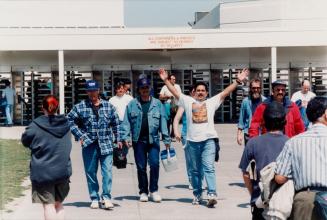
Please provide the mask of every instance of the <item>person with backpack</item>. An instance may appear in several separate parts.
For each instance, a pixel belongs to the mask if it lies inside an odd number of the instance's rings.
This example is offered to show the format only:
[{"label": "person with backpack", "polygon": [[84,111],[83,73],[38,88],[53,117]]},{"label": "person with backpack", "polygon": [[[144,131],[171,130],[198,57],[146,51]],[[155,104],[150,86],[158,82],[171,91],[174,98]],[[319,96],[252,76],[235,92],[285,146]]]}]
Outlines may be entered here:
[{"label": "person with backpack", "polygon": [[[289,178],[294,180],[295,193],[291,217],[291,219],[298,220],[306,220],[311,219],[318,220],[327,219],[327,216],[319,216],[317,211],[322,211],[317,208],[317,204],[316,197],[320,195],[321,192],[327,192],[327,164],[326,160],[327,156],[327,97],[315,97],[308,103],[306,112],[309,121],[313,123],[312,127],[305,132],[292,138],[286,142],[285,146],[276,160],[277,169],[276,170],[275,181],[279,184],[284,184]],[[327,204],[325,199],[324,209],[326,214]]]},{"label": "person with backpack", "polygon": [[70,181],[69,179],[72,174],[72,169],[70,157],[72,146],[70,128],[68,121],[64,115],[57,115],[59,103],[56,97],[49,95],[43,99],[42,107],[44,114],[35,119],[26,129],[21,138],[22,144],[31,150],[30,177],[32,184],[32,203],[43,203],[44,215],[45,220],[64,219],[64,208],[62,203],[68,194],[70,187],[69,185]]},{"label": "person with backpack", "polygon": [[[239,168],[242,169],[244,182],[251,196],[250,203],[251,204],[252,218],[254,220],[259,220],[264,219],[262,215],[263,209],[259,209],[255,204],[256,201],[260,195],[261,191],[259,187],[260,171],[266,166],[272,162],[274,162],[279,154],[282,150],[286,141],[288,140],[288,137],[283,134],[283,129],[286,123],[286,114],[283,105],[279,103],[274,101],[274,102],[269,103],[265,109],[263,116],[266,129],[267,129],[267,133],[260,136],[255,137],[249,140],[244,149],[242,157],[240,163]],[[255,161],[255,165],[256,179],[251,180],[248,170],[248,167],[253,159]]]}]

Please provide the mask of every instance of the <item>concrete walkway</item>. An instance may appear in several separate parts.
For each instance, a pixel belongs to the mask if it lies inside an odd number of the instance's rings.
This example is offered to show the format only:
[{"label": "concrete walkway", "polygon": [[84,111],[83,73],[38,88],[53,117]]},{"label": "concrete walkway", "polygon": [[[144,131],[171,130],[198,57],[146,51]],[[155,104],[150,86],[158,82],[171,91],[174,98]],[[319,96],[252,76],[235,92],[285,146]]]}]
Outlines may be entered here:
[{"label": "concrete walkway", "polygon": [[[240,170],[238,169],[238,165],[243,148],[237,145],[235,136],[236,132],[236,125],[225,124],[223,125],[215,125],[220,138],[221,149],[219,162],[216,166],[218,197],[218,205],[214,209],[209,209],[205,206],[191,206],[192,192],[188,189],[188,185],[186,176],[184,154],[180,143],[173,143],[177,151],[179,163],[179,169],[173,172],[167,173],[161,168],[159,184],[159,191],[163,199],[162,203],[158,204],[151,202],[141,204],[138,200],[137,175],[133,157],[133,152],[130,150],[128,168],[119,170],[114,167],[113,174],[113,186],[112,193],[115,209],[111,211],[101,209],[93,210],[89,208],[89,200],[79,144],[75,142],[71,157],[73,165],[73,175],[71,179],[71,190],[69,196],[64,202],[67,220],[106,219],[122,219],[126,220],[131,219],[149,220],[160,219],[214,219],[243,219],[251,219],[249,204],[249,195],[243,183]],[[6,220],[42,220],[43,214],[41,205],[31,203],[31,196],[30,190],[27,190],[26,195],[7,206],[14,211],[10,213],[4,212],[0,218]],[[1,128],[0,133],[0,137],[19,137],[22,130],[21,128]]]}]

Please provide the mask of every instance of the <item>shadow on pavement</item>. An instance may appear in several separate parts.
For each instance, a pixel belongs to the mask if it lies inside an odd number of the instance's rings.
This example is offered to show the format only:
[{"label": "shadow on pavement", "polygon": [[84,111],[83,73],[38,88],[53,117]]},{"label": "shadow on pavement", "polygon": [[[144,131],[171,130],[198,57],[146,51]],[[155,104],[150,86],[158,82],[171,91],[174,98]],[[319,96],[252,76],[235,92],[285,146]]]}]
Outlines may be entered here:
[{"label": "shadow on pavement", "polygon": [[120,197],[116,197],[112,199],[116,200],[120,200],[118,201],[127,200],[139,200],[139,196],[122,196]]},{"label": "shadow on pavement", "polygon": [[193,200],[190,198],[181,198],[175,199],[163,198],[162,201],[169,201],[167,202],[171,201],[183,203],[187,203],[191,204]]},{"label": "shadow on pavement", "polygon": [[250,203],[241,203],[243,204],[238,204],[237,207],[244,208],[250,208],[250,206],[251,208]]},{"label": "shadow on pavement", "polygon": [[165,188],[170,189],[178,188],[179,189],[188,189],[189,187],[189,185],[181,184],[176,184],[178,185],[173,185],[165,186]]},{"label": "shadow on pavement", "polygon": [[236,182],[234,183],[229,183],[229,186],[236,186],[240,187],[245,188],[245,184],[244,183],[240,183]]},{"label": "shadow on pavement", "polygon": [[65,203],[62,205],[67,206],[83,207],[89,207],[91,203],[92,202],[74,202],[72,203]]},{"label": "shadow on pavement", "polygon": [[[85,207],[90,207],[91,202],[75,202],[71,203],[64,203],[63,206],[72,206],[80,208]],[[113,203],[115,207],[120,207],[120,205],[115,203]]]}]

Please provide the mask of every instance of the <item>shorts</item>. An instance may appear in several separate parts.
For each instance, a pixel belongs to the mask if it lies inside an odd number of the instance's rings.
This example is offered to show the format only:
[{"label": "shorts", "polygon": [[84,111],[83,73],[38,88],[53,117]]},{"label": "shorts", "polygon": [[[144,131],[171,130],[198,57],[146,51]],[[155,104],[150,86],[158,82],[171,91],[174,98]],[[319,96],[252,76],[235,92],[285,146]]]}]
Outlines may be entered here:
[{"label": "shorts", "polygon": [[70,188],[69,183],[70,183],[69,179],[68,179],[61,182],[53,184],[49,183],[49,184],[40,185],[38,184],[32,183],[32,203],[55,204],[53,203],[58,202],[62,203],[67,196],[69,192]]}]

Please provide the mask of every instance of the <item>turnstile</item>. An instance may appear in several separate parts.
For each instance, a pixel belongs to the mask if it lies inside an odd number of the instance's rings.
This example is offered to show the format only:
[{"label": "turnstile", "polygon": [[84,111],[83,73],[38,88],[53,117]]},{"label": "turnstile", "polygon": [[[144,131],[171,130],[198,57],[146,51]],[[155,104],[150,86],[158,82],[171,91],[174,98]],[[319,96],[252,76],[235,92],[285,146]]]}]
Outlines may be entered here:
[{"label": "turnstile", "polygon": [[100,83],[101,91],[101,97],[107,100],[109,100],[113,95],[114,97],[115,93],[114,88],[116,83],[125,79],[129,79],[131,80],[132,75],[131,66],[129,65],[98,65],[93,67],[93,78],[99,82]]},{"label": "turnstile", "polygon": [[53,94],[52,80],[52,74],[49,68],[49,71],[35,71],[38,70],[47,70],[48,68],[34,68],[37,70],[19,71],[15,71],[12,73],[13,77],[13,81],[17,95],[17,99],[18,105],[14,108],[15,114],[15,121],[23,125],[27,125],[28,124],[37,117],[43,114],[42,104],[44,97],[48,95]]},{"label": "turnstile", "polygon": [[64,75],[64,79],[65,107],[65,114],[69,113],[73,106],[83,100],[87,99],[86,86],[86,81],[92,79],[92,72],[90,71],[82,72],[84,71],[72,70],[67,70]]}]

